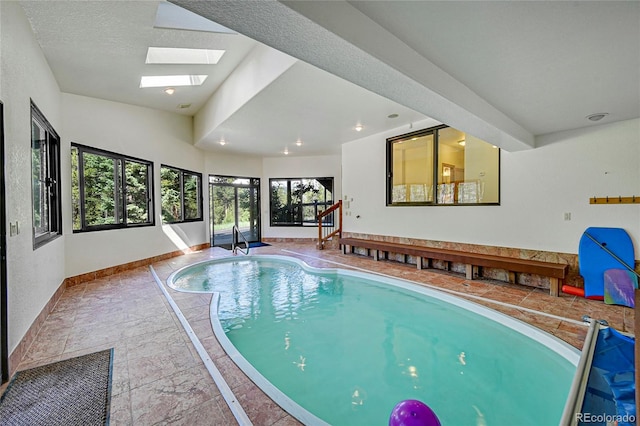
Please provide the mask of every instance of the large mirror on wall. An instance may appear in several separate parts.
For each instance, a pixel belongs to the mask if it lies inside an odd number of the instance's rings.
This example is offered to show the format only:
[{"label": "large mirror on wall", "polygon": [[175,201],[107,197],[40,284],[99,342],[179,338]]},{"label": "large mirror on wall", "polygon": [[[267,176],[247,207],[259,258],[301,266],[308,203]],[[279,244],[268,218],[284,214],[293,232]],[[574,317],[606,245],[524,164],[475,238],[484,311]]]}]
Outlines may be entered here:
[{"label": "large mirror on wall", "polygon": [[439,126],[387,139],[387,205],[448,205],[499,204],[500,160],[500,151],[496,146],[449,126]]}]

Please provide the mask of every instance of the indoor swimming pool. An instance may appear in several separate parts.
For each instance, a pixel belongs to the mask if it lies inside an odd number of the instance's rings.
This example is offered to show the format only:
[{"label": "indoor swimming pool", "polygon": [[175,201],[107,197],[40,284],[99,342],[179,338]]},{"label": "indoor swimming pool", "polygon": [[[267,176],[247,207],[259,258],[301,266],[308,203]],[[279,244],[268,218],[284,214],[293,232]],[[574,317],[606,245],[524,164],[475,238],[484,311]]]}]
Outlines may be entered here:
[{"label": "indoor swimming pool", "polygon": [[215,293],[211,308],[213,328],[225,351],[256,384],[288,412],[306,424],[359,425],[387,424],[393,407],[402,400],[417,399],[429,405],[444,424],[498,425],[503,424],[558,424],[579,359],[579,351],[547,333],[485,307],[410,282],[378,275],[335,269],[316,269],[290,257],[258,255],[211,260],[183,268],[170,276],[167,285],[179,291]]}]

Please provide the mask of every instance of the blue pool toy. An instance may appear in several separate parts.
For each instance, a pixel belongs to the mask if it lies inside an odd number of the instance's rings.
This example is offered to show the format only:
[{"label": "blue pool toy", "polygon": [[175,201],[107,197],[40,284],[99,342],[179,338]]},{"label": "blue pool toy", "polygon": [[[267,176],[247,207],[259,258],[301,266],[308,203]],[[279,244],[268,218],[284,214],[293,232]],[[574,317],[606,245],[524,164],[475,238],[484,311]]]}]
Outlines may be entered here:
[{"label": "blue pool toy", "polygon": [[621,228],[589,227],[583,234],[579,243],[579,266],[580,274],[584,279],[584,297],[603,300],[604,295],[604,274],[607,269],[630,269],[635,262],[633,242],[627,232]]},{"label": "blue pool toy", "polygon": [[427,405],[420,401],[416,400],[404,400],[397,404],[392,411],[388,426],[442,426],[436,414]]}]

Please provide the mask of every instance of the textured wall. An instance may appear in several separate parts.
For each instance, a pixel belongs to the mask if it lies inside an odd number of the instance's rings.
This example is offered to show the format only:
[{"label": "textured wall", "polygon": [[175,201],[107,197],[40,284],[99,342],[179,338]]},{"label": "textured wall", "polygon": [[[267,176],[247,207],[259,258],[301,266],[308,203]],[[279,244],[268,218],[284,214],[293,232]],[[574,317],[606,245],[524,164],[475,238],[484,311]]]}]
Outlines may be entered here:
[{"label": "textured wall", "polygon": [[[7,220],[12,223],[18,222],[20,234],[7,237],[8,283],[9,350],[13,351],[31,325],[64,280],[65,235],[37,249],[33,250],[32,229],[30,123],[30,97],[34,101],[59,134],[63,134],[60,110],[60,91],[19,4],[15,2],[0,2],[0,60],[2,75],[0,82],[5,114],[5,163]],[[70,230],[63,227],[65,234]]]},{"label": "textured wall", "polygon": [[[640,120],[636,119],[550,135],[538,141],[539,147],[532,150],[501,154],[501,206],[385,207],[385,138],[408,132],[406,128],[361,139],[343,145],[342,163],[343,177],[343,192],[351,201],[345,221],[345,229],[351,232],[526,249],[565,253],[577,253],[579,239],[586,228],[592,226],[625,228],[635,243],[636,259],[640,258],[640,205],[589,205],[589,197],[638,195],[640,146],[637,141],[640,134]],[[414,129],[428,127],[431,123],[426,122],[414,125]],[[564,213],[571,213],[571,221],[564,220]]]},{"label": "textured wall", "polygon": [[208,241],[206,207],[204,221],[162,226],[161,221],[160,165],[164,164],[203,173],[203,193],[206,194],[204,166],[205,162],[201,151],[192,145],[192,118],[172,113],[64,93],[62,101],[64,127],[63,146],[63,200],[67,213],[64,218],[66,229],[71,229],[70,152],[70,143],[74,142],[154,162],[155,226],[138,228],[69,234],[66,243],[66,276],[73,276],[167,253],[187,247],[199,245]]}]

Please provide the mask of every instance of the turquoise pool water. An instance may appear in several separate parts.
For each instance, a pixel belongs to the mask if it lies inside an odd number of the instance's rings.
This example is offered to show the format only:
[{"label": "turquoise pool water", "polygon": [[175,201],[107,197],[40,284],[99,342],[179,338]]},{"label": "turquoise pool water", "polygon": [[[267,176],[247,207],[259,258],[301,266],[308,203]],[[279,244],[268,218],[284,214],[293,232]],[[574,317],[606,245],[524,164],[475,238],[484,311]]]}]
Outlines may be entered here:
[{"label": "turquoise pool water", "polygon": [[317,270],[279,256],[248,256],[206,262],[182,269],[169,278],[169,285],[182,291],[219,292],[217,317],[212,320],[214,327],[224,331],[231,346],[225,348],[251,378],[279,403],[292,411],[302,408],[297,416],[307,423],[324,422],[335,425],[386,425],[394,405],[404,399],[419,399],[431,407],[444,425],[558,425],[578,360],[578,351],[537,329],[475,304],[399,280],[339,270]]}]

